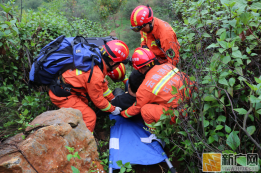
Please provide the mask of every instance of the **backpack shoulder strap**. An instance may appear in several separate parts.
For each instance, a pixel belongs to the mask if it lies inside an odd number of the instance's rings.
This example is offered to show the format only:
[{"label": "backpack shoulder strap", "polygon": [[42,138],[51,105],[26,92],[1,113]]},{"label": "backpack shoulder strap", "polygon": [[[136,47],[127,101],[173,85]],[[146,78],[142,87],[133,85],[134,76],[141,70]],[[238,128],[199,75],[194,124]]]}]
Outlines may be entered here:
[{"label": "backpack shoulder strap", "polygon": [[154,35],[155,34],[152,34],[155,40],[156,44],[160,50],[164,53],[166,59],[168,56],[167,57],[166,52],[162,49],[160,41],[160,39],[156,39]]},{"label": "backpack shoulder strap", "polygon": [[[95,59],[93,55],[92,59],[91,70],[89,78],[87,82],[87,83],[91,83],[90,82],[93,72],[94,63]],[[99,53],[98,53],[96,49],[92,48],[90,50],[94,52],[95,52],[96,55],[101,59],[102,59],[102,58]],[[101,61],[101,63],[97,62],[96,61],[96,65],[97,63],[98,65],[102,72],[103,72],[103,62]]]}]

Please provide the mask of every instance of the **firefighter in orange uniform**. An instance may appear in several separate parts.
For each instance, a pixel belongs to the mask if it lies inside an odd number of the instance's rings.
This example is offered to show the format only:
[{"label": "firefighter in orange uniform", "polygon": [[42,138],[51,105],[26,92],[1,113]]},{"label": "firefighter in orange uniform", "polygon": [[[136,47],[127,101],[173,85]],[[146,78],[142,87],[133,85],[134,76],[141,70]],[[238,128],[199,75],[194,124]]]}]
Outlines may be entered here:
[{"label": "firefighter in orange uniform", "polygon": [[131,20],[131,27],[130,27],[133,31],[138,32],[140,31],[141,37],[141,47],[145,48],[149,48],[156,56],[160,64],[167,62],[170,63],[175,66],[176,66],[179,61],[179,52],[180,46],[175,32],[170,25],[166,22],[159,19],[155,17],[153,17],[153,13],[152,8],[148,6],[141,5],[136,7],[133,11],[131,15],[130,22]]},{"label": "firefighter in orange uniform", "polygon": [[[190,87],[190,83],[188,78],[185,74],[181,72],[174,66],[168,63],[166,63],[159,65],[154,64],[155,59],[155,55],[148,48],[136,48],[132,57],[132,61],[133,67],[141,73],[145,75],[145,78],[141,85],[136,93],[136,103],[127,109],[121,112],[121,115],[126,118],[134,116],[140,113],[145,122],[148,127],[153,129],[152,123],[158,121],[163,113],[163,107],[166,111],[170,108],[177,108],[179,99],[183,100],[186,99],[184,93],[186,89],[178,90],[183,84],[185,80]],[[171,94],[172,86],[176,87],[178,92],[174,95]],[[169,100],[174,97],[176,98],[172,102],[168,103]],[[174,116],[171,122],[175,122]]]},{"label": "firefighter in orange uniform", "polygon": [[[108,87],[105,77],[107,75],[107,71],[111,71],[119,66],[120,62],[124,61],[128,57],[129,51],[127,45],[123,42],[119,40],[114,40],[106,43],[101,50],[102,60],[103,58],[102,64],[103,68],[96,65],[93,67],[93,71],[90,82],[87,82],[90,76],[91,70],[84,72],[77,69],[73,70],[69,70],[65,71],[62,75],[57,78],[59,83],[57,87],[53,87],[54,89],[49,89],[49,95],[53,103],[60,108],[63,107],[68,108],[72,108],[80,110],[82,114],[84,122],[89,130],[93,132],[95,126],[96,120],[96,115],[94,111],[88,106],[88,102],[92,101],[96,107],[105,112],[110,112],[115,115],[120,114],[121,108],[113,106],[110,102],[114,97],[111,91]],[[66,88],[68,85],[73,87],[67,89],[70,91],[68,95],[63,94],[64,90],[60,88]]]}]

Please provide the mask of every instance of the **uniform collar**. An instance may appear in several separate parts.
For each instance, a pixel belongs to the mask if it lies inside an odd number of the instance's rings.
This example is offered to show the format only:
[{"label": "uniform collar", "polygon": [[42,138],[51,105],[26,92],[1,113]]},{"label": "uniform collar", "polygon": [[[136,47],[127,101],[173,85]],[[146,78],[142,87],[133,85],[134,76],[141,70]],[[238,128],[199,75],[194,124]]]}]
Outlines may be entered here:
[{"label": "uniform collar", "polygon": [[154,24],[153,29],[151,33],[148,34],[151,34],[156,35],[157,33],[159,23],[158,18],[154,17],[153,20],[154,18]]},{"label": "uniform collar", "polygon": [[[147,71],[145,75],[145,77],[151,72],[153,68],[155,68],[156,65],[155,65]],[[150,75],[149,74],[149,76],[150,76]]]}]

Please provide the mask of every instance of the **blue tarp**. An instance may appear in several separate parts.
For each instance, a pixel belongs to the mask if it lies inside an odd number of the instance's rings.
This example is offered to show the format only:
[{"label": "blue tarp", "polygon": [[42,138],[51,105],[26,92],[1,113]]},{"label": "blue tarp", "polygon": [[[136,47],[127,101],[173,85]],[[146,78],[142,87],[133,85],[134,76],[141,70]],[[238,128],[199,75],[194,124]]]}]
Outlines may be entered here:
[{"label": "blue tarp", "polygon": [[128,119],[123,117],[119,115],[114,115],[110,114],[110,120],[116,120],[115,125],[111,127],[110,138],[110,145],[109,168],[120,169],[117,165],[117,160],[122,160],[123,164],[130,162],[130,164],[149,165],[156,164],[164,161],[167,157],[160,144],[156,141],[146,144],[141,142],[140,138],[144,138],[148,137],[152,134],[145,130],[146,127],[141,117],[139,118],[132,118]]}]

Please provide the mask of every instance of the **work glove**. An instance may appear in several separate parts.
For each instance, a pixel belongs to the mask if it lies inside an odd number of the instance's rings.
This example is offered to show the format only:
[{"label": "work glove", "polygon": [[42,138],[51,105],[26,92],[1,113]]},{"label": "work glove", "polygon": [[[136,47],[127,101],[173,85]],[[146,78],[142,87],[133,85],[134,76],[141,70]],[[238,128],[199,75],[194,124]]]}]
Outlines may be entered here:
[{"label": "work glove", "polygon": [[110,112],[114,115],[116,115],[120,114],[120,113],[122,109],[119,107],[115,107],[115,110],[112,112]]}]

